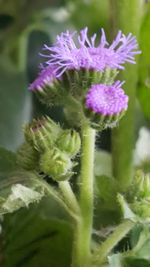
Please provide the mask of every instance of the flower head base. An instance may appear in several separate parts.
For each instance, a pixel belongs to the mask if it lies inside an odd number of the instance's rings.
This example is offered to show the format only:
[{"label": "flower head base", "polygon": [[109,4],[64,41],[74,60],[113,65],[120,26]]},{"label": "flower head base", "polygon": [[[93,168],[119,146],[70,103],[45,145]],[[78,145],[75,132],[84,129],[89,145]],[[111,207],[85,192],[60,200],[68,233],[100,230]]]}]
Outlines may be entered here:
[{"label": "flower head base", "polygon": [[105,34],[104,30],[102,29],[101,39],[98,45],[96,47],[96,33],[90,39],[88,36],[88,28],[84,28],[77,37],[77,42],[74,41],[74,37],[76,34],[76,32],[71,33],[68,31],[57,36],[57,41],[53,47],[48,47],[46,44],[44,48],[49,54],[45,55],[48,58],[47,65],[53,67],[55,64],[56,68],[56,77],[61,77],[64,72],[68,70],[78,70],[85,69],[98,71],[103,72],[106,68],[117,69],[124,69],[123,64],[128,63],[135,64],[134,55],[141,53],[137,51],[138,45],[135,37],[131,33],[126,37],[120,30],[115,39],[109,47]]},{"label": "flower head base", "polygon": [[93,123],[95,119],[95,121],[105,128],[109,126],[113,126],[114,122],[116,123],[122,116],[125,112],[127,110],[128,104],[128,96],[124,94],[124,92],[121,88],[122,84],[119,80],[112,85],[98,84],[93,85],[89,90],[86,96],[85,104],[87,109],[86,115],[87,113],[92,119],[93,117]]}]

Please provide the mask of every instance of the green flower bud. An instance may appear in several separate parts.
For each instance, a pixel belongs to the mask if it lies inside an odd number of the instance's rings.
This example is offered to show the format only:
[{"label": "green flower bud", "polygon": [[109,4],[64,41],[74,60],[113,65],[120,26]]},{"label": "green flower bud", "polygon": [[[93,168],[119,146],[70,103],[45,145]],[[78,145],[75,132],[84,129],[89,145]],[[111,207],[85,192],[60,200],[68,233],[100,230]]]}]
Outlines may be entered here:
[{"label": "green flower bud", "polygon": [[39,151],[43,151],[49,148],[51,148],[54,143],[58,137],[61,131],[61,127],[48,117],[43,117],[40,119],[34,119],[32,122],[32,123],[26,125],[24,129],[24,132],[25,138],[27,141],[28,142]]},{"label": "green flower bud", "polygon": [[69,155],[73,157],[74,156],[79,152],[81,145],[81,141],[79,133],[74,130],[64,130],[60,136],[58,140],[57,145],[59,149],[65,152]]},{"label": "green flower bud", "polygon": [[140,199],[150,199],[150,176],[147,174],[146,176],[142,171],[138,171],[136,174],[135,178],[134,179],[134,186],[136,189],[136,197]]},{"label": "green flower bud", "polygon": [[137,201],[132,204],[131,203],[131,208],[135,214],[142,218],[143,219],[149,219],[150,217],[150,202],[145,200],[141,201]]},{"label": "green flower bud", "polygon": [[39,162],[39,156],[38,152],[28,143],[26,142],[22,144],[19,148],[17,152],[17,162],[19,166],[26,170],[33,170],[38,168]]},{"label": "green flower bud", "polygon": [[70,178],[71,174],[72,174],[71,170],[73,165],[72,162],[66,153],[60,151],[59,149],[55,148],[54,149],[45,151],[45,153],[41,155],[40,160],[40,170],[46,174],[46,175],[51,176],[54,180],[58,181],[62,181],[67,179]]}]

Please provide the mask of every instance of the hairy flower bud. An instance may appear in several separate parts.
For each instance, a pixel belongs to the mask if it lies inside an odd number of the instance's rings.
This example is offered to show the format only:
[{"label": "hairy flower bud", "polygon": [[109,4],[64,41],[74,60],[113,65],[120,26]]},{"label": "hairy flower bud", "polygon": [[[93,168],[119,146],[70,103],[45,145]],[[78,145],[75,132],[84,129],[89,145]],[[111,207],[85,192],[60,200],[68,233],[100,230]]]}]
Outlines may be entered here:
[{"label": "hairy flower bud", "polygon": [[32,146],[28,143],[26,142],[22,144],[19,148],[16,155],[17,159],[17,162],[20,167],[26,170],[31,170],[38,169],[39,157],[38,151]]},{"label": "hairy flower bud", "polygon": [[131,208],[135,214],[139,216],[142,219],[148,219],[149,221],[150,215],[150,202],[146,200],[142,200],[144,201],[136,201],[132,204],[130,204]]},{"label": "hairy flower bud", "polygon": [[52,146],[58,137],[61,131],[61,127],[48,117],[43,117],[40,119],[34,119],[32,122],[32,123],[26,125],[24,129],[24,133],[26,141],[30,143],[33,147],[39,151],[43,151],[52,147]]},{"label": "hairy flower bud", "polygon": [[142,171],[138,171],[135,176],[134,181],[133,187],[135,188],[135,194],[136,198],[141,199],[145,199],[150,200],[150,178],[149,174],[147,174],[145,175]]},{"label": "hairy flower bud", "polygon": [[57,145],[59,149],[65,152],[72,157],[76,155],[79,151],[81,146],[81,141],[79,133],[74,130],[64,130],[60,136],[58,140]]},{"label": "hairy flower bud", "polygon": [[100,130],[104,129],[108,127],[114,127],[124,114],[127,109],[128,105],[128,96],[126,95],[121,87],[122,83],[120,81],[116,81],[113,85],[98,84],[92,85],[92,86],[89,90],[86,96],[85,103],[86,108],[85,109],[85,114],[89,119],[93,128],[100,129]]},{"label": "hairy flower bud", "polygon": [[53,149],[48,151],[41,155],[40,160],[40,170],[46,174],[46,175],[51,176],[54,180],[58,181],[62,181],[67,179],[70,178],[71,174],[72,174],[71,170],[73,165],[72,162],[67,154],[63,152],[56,148]]}]

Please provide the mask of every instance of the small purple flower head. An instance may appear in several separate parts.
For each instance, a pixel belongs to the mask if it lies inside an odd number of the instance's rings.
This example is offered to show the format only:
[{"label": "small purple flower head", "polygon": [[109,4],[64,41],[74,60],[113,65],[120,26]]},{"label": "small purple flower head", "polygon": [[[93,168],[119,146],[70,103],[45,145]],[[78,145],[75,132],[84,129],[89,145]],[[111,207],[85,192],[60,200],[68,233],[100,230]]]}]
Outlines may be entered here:
[{"label": "small purple flower head", "polygon": [[88,36],[88,28],[84,28],[77,37],[77,41],[74,41],[74,37],[76,34],[76,32],[71,33],[68,31],[57,36],[56,42],[54,46],[50,47],[49,48],[46,44],[44,48],[47,52],[47,55],[43,55],[48,58],[47,65],[51,67],[56,66],[56,77],[60,77],[65,71],[70,70],[76,70],[85,69],[99,71],[103,72],[106,68],[117,69],[124,69],[123,64],[128,63],[134,64],[135,62],[134,56],[141,52],[137,50],[138,46],[135,36],[134,38],[130,32],[126,37],[120,30],[111,45],[109,45],[106,39],[105,33],[103,29],[102,30],[101,38],[99,43],[96,47],[95,40],[96,42],[96,33],[90,39]]},{"label": "small purple flower head", "polygon": [[106,116],[117,115],[126,110],[128,106],[128,97],[121,88],[123,82],[117,81],[112,85],[98,84],[92,85],[92,86],[87,93],[85,103],[87,108],[93,112],[98,114],[101,115]]},{"label": "small purple flower head", "polygon": [[30,84],[29,89],[29,90],[33,91],[37,90],[38,91],[42,91],[44,86],[49,85],[51,85],[53,82],[56,76],[56,72],[54,66],[52,67],[53,66],[49,66],[47,67],[42,69],[40,73],[39,72],[39,76],[35,79],[33,83]]}]

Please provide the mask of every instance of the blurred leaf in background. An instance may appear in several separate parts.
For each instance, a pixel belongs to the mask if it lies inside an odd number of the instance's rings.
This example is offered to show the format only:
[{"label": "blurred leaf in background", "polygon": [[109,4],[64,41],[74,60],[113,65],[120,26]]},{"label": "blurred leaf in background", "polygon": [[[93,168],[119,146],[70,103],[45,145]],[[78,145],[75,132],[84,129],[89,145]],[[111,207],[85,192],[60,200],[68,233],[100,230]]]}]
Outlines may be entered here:
[{"label": "blurred leaf in background", "polygon": [[150,48],[149,50],[150,44],[150,37],[149,39],[150,31],[150,4],[149,2],[148,7],[146,10],[146,13],[144,17],[141,29],[140,38],[140,48],[142,52],[142,53],[139,60],[139,77],[138,92],[137,90],[139,100],[143,111],[146,118],[149,119],[150,119]]},{"label": "blurred leaf in background", "polygon": [[4,146],[8,149],[14,150],[20,144],[22,140],[22,124],[29,120],[31,111],[31,97],[26,89],[27,85],[26,79],[24,73],[18,71],[7,63],[4,57],[5,64],[3,64],[2,58],[0,64],[0,130],[0,146]]},{"label": "blurred leaf in background", "polygon": [[71,1],[72,0],[68,1],[68,8],[70,11],[71,15],[71,19],[76,28],[78,29],[85,28],[87,25],[91,32],[95,32],[99,33],[101,27],[102,28],[103,27],[108,30],[109,20],[109,15],[110,17],[109,10],[109,2],[108,0],[102,1],[104,0],[91,0],[93,1],[88,0],[84,0],[80,1],[81,0]]}]

